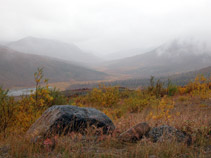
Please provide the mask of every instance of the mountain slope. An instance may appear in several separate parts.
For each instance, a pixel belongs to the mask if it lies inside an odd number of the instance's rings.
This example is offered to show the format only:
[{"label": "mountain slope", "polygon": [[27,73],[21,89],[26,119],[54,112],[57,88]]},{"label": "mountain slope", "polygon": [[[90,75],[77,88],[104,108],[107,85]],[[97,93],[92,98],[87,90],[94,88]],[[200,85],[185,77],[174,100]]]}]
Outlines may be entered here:
[{"label": "mountain slope", "polygon": [[130,57],[135,56],[143,52],[146,52],[154,49],[150,48],[137,48],[135,49],[125,50],[112,53],[105,55],[104,58],[108,60],[115,60],[122,59]]},{"label": "mountain slope", "polygon": [[46,56],[53,57],[57,58],[74,62],[87,63],[91,63],[99,61],[100,59],[93,55],[84,52],[74,44],[66,43],[54,40],[48,39],[39,38],[31,37],[26,37],[28,38],[24,38],[17,41],[8,43],[6,46],[15,50],[18,51],[29,54],[43,55]]},{"label": "mountain slope", "polygon": [[2,85],[5,87],[9,88],[15,86],[26,86],[33,85],[34,80],[33,79],[33,74],[37,69],[39,67],[43,67],[44,69],[44,73],[45,77],[50,79],[50,82],[57,82],[64,81],[79,80],[77,81],[86,80],[99,80],[104,79],[107,75],[104,73],[96,71],[79,66],[73,64],[69,62],[52,58],[44,57],[43,56],[27,54],[18,52],[6,47],[2,46],[0,46],[0,85]]},{"label": "mountain slope", "polygon": [[[210,79],[211,75],[211,66],[208,67],[207,67],[194,71],[192,71],[184,73],[173,75],[168,77],[173,83],[179,85],[185,85],[191,81],[193,81],[198,75],[202,75],[208,79]],[[167,77],[163,77],[166,78],[167,78]]]},{"label": "mountain slope", "polygon": [[[172,83],[178,85],[183,86],[187,84],[191,81],[195,81],[194,80],[198,75],[202,75],[208,79],[211,77],[211,66],[197,70],[188,72],[174,75],[158,77],[154,79],[157,80],[159,79],[160,81],[165,83],[166,86],[167,84],[169,79],[170,79]],[[110,82],[103,82],[104,85],[111,86],[117,86],[131,88],[135,88],[149,86],[150,82],[150,78],[133,78],[135,79],[119,80],[118,80]],[[98,87],[99,83],[94,83],[90,84],[74,84],[68,87],[67,89],[78,89],[89,88],[89,89],[93,88]]]},{"label": "mountain slope", "polygon": [[174,40],[174,41],[167,43],[152,51],[144,54],[138,55],[120,60],[117,60],[106,63],[105,68],[106,72],[113,73],[127,74],[133,77],[148,77],[152,75],[157,76],[172,75],[172,74],[185,72],[199,69],[211,65],[211,49],[206,48],[204,44],[193,43],[189,41],[182,41]]}]

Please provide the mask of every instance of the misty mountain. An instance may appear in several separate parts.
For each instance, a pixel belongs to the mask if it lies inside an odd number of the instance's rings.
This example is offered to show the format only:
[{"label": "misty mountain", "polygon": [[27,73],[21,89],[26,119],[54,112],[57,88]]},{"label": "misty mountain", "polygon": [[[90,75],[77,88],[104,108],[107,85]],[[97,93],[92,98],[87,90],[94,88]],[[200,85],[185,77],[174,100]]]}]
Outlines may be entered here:
[{"label": "misty mountain", "polygon": [[82,64],[92,64],[94,60],[95,63],[99,61],[100,63],[100,59],[97,57],[91,54],[84,52],[74,44],[72,43],[66,43],[54,40],[48,39],[39,38],[31,37],[25,37],[27,38],[20,39],[20,40],[8,43],[6,46],[15,50],[21,52],[29,54],[33,54],[45,56],[54,57],[60,59],[66,60]]},{"label": "misty mountain", "polygon": [[142,53],[146,52],[150,50],[152,50],[152,48],[137,48],[135,49],[125,50],[112,53],[104,56],[105,59],[110,60],[114,60],[121,59],[125,58],[130,57],[141,54]]},{"label": "misty mountain", "polygon": [[8,41],[0,41],[0,45],[5,45],[9,43]]},{"label": "misty mountain", "polygon": [[16,86],[16,87],[29,86],[33,86],[34,84],[34,72],[38,70],[36,69],[39,67],[43,67],[44,69],[44,76],[49,79],[49,82],[60,82],[76,80],[76,81],[99,80],[104,79],[108,76],[104,73],[100,72],[79,66],[66,61],[48,57],[36,55],[21,53],[13,50],[4,46],[0,46],[0,84],[4,87],[10,88]]},{"label": "misty mountain", "polygon": [[110,62],[107,62],[104,67],[104,71],[115,74],[124,74],[128,75],[132,77],[148,77],[152,75],[155,76],[173,75],[171,74],[186,72],[199,69],[211,65],[211,50],[205,43],[201,42],[202,43],[189,40],[175,40],[164,44],[150,52],[119,60],[115,60]]}]

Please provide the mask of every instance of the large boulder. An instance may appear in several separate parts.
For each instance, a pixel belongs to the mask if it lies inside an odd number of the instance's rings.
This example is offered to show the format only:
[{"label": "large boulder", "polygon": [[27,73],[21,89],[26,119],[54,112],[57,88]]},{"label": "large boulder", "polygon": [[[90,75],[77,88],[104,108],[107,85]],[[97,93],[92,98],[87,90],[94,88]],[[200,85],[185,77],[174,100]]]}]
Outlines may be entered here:
[{"label": "large boulder", "polygon": [[121,134],[120,133],[119,139],[123,141],[132,142],[137,141],[143,138],[143,136],[146,136],[150,130],[150,126],[146,123],[140,123],[132,127],[126,131]]},{"label": "large boulder", "polygon": [[103,113],[93,108],[85,108],[69,105],[55,105],[46,110],[42,115],[29,129],[26,134],[33,140],[35,140],[40,137],[46,138],[56,134],[61,135],[65,135],[71,132],[79,132],[83,134],[85,134],[88,127],[93,127],[97,129],[100,129],[101,133],[106,134],[110,133],[111,132],[115,129],[115,127],[112,121]]},{"label": "large boulder", "polygon": [[157,142],[170,141],[174,141],[174,140],[178,142],[184,142],[188,144],[189,146],[191,143],[191,137],[183,132],[173,127],[167,125],[163,125],[161,126],[152,128],[149,132],[148,136],[150,137],[148,138],[151,138],[153,142]]}]

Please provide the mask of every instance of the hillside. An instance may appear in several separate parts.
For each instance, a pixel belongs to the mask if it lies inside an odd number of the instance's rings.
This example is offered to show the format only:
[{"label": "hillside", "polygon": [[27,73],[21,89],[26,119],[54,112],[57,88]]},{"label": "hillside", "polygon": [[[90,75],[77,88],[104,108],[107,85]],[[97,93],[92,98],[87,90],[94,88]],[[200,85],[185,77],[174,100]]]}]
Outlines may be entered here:
[{"label": "hillside", "polygon": [[[173,84],[181,86],[185,85],[191,81],[193,81],[198,75],[202,75],[207,78],[210,78],[211,76],[211,66],[207,67],[206,67],[199,70],[193,71],[188,72],[174,75],[158,77],[154,79],[157,80],[159,79],[166,84],[168,81],[169,78]],[[117,86],[131,88],[144,87],[149,85],[149,78],[137,78],[133,79],[123,80],[118,80],[111,82],[105,82],[104,84],[108,86]],[[74,89],[85,88],[89,88],[98,87],[99,83],[95,83],[93,84],[76,84],[72,85],[67,89]]]},{"label": "hillside", "polygon": [[[193,81],[198,75],[202,75],[207,78],[210,78],[211,76],[211,66],[207,67],[206,67],[199,70],[187,72],[188,73],[183,73],[170,76],[169,75],[169,79],[171,79],[174,84],[179,85],[184,85],[190,82],[191,81]],[[168,78],[166,77],[165,77],[166,79]]]},{"label": "hillside", "polygon": [[104,79],[107,75],[104,73],[96,71],[76,65],[66,61],[60,60],[53,58],[45,57],[37,55],[26,54],[18,52],[4,46],[0,46],[0,85],[3,85],[3,87],[10,88],[16,86],[29,86],[33,85],[34,81],[33,78],[33,74],[37,69],[39,67],[43,67],[44,69],[44,74],[46,78],[50,79],[50,82],[59,82],[75,80],[79,81],[86,80],[99,80]]},{"label": "hillside", "polygon": [[29,37],[25,37],[27,38],[20,39],[20,40],[8,43],[6,46],[15,50],[18,51],[29,54],[43,55],[57,58],[74,62],[86,63],[87,64],[93,63],[93,61],[98,62],[96,61],[100,61],[100,59],[93,55],[85,52],[83,51],[74,44],[72,43],[66,43],[55,40],[41,38]]},{"label": "hillside", "polygon": [[105,72],[116,74],[126,74],[132,77],[139,77],[143,78],[152,76],[164,76],[169,75],[196,70],[211,65],[211,49],[207,48],[204,43],[195,43],[192,41],[186,41],[174,40],[159,47],[150,52],[144,54],[138,55],[131,57],[112,61],[105,64],[104,67]]},{"label": "hillside", "polygon": [[138,48],[134,49],[124,50],[108,54],[104,56],[107,60],[112,60],[123,59],[129,57],[135,56],[138,55],[143,52],[147,52],[151,50],[153,50],[153,48]]}]

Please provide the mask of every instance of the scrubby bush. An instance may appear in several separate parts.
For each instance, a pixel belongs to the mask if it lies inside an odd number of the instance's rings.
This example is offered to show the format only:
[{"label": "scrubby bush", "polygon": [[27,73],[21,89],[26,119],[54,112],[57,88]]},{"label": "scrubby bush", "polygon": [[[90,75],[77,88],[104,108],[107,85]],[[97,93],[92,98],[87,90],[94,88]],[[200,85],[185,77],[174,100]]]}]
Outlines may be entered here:
[{"label": "scrubby bush", "polygon": [[45,110],[55,104],[59,105],[63,104],[67,104],[67,98],[62,95],[61,94],[58,90],[49,88],[47,79],[43,79],[43,69],[38,69],[38,71],[34,73],[35,85],[35,91],[30,94],[29,96],[25,95],[21,96],[21,98],[15,100],[14,97],[11,97],[6,94],[8,94],[8,90],[4,90],[0,87],[0,133],[3,133],[5,137],[7,135],[7,131],[12,131],[17,133],[24,132],[40,117]]},{"label": "scrubby bush", "polygon": [[9,128],[14,124],[15,116],[14,118],[15,112],[15,107],[16,109],[14,102],[14,98],[12,97],[7,96],[8,92],[8,90],[3,90],[0,86],[0,133],[3,132],[3,134],[4,138],[7,134],[8,127]]},{"label": "scrubby bush", "polygon": [[99,85],[99,88],[95,88],[86,96],[85,96],[83,101],[88,104],[97,107],[112,107],[116,106],[119,100],[119,91],[118,87],[109,87],[111,86],[106,87],[105,85]]},{"label": "scrubby bush", "polygon": [[163,97],[165,95],[166,91],[166,89],[164,87],[164,83],[159,80],[155,81],[157,82],[155,84],[154,78],[152,75],[150,79],[150,84],[147,89],[148,93],[151,93],[151,95],[154,95],[158,98]]},{"label": "scrubby bush", "polygon": [[198,75],[193,82],[189,82],[188,84],[183,87],[178,87],[178,90],[181,95],[186,94],[190,94],[192,96],[197,96],[201,98],[203,101],[203,99],[207,99],[211,97],[210,93],[211,89],[211,78],[209,79],[206,78],[202,75]]},{"label": "scrubby bush", "polygon": [[69,99],[64,96],[58,89],[54,88],[52,89],[50,89],[50,96],[53,98],[50,103],[51,107],[53,105],[64,105],[69,103]]},{"label": "scrubby bush", "polygon": [[177,86],[173,84],[172,83],[169,79],[168,81],[167,88],[167,95],[170,96],[174,96],[178,90],[177,91]]},{"label": "scrubby bush", "polygon": [[155,106],[153,106],[153,111],[151,112],[150,113],[148,117],[149,118],[151,118],[155,120],[165,119],[163,120],[167,122],[170,118],[171,120],[171,111],[174,107],[174,101],[172,101],[169,97],[168,99],[165,95],[165,97],[163,97],[159,103],[160,104],[158,104]]},{"label": "scrubby bush", "polygon": [[152,104],[157,101],[157,98],[154,96],[152,96],[144,91],[138,90],[135,91],[131,92],[131,96],[130,94],[129,97],[123,100],[123,106],[125,106],[126,107],[128,112],[132,112],[132,113],[136,112],[140,112],[146,107]]},{"label": "scrubby bush", "polygon": [[38,69],[38,71],[34,73],[35,85],[36,85],[35,92],[28,96],[22,96],[22,98],[21,99],[17,101],[17,107],[18,113],[17,111],[15,124],[20,127],[19,131],[23,132],[27,130],[42,114],[45,110],[53,105],[59,105],[63,104],[63,105],[67,104],[67,98],[64,97],[59,91],[54,88],[55,89],[50,89],[48,85],[48,80],[43,78],[43,69]]}]

